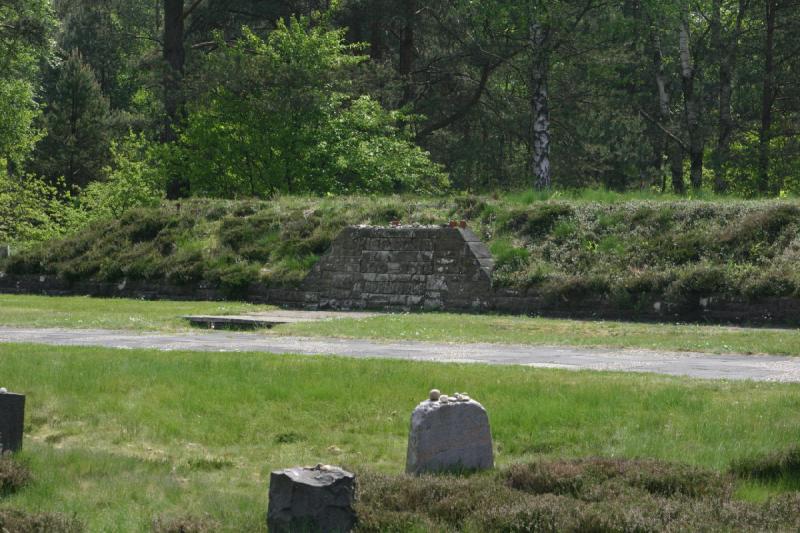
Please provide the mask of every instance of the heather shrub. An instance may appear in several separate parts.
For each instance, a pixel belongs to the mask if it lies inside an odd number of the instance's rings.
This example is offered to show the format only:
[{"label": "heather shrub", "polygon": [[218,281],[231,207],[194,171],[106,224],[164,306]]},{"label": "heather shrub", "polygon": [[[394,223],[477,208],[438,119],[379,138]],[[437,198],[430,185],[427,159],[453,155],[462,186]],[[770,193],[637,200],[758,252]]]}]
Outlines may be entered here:
[{"label": "heather shrub", "polygon": [[221,526],[219,522],[208,516],[180,515],[182,516],[159,516],[153,519],[152,524],[152,529],[153,533],[211,533],[219,530]]},{"label": "heather shrub", "polygon": [[597,458],[568,461],[544,461],[510,467],[504,476],[508,486],[534,494],[550,493],[568,495],[583,499],[589,492],[598,486],[617,481],[624,485],[645,491],[651,494],[666,497],[681,495],[692,497],[711,496],[719,497],[728,496],[730,481],[716,473],[688,465],[669,463],[652,460],[624,460]]},{"label": "heather shrub", "polygon": [[731,466],[730,471],[739,477],[763,480],[774,480],[782,477],[787,478],[800,479],[800,446],[795,446],[787,449],[756,456],[742,458],[734,462]]},{"label": "heather shrub", "polygon": [[14,493],[18,491],[30,482],[31,474],[28,467],[10,454],[0,454],[0,497]]},{"label": "heather shrub", "polygon": [[0,508],[0,531],[12,533],[80,533],[84,531],[84,528],[80,521],[73,517],[67,517],[63,515],[55,513],[48,513],[30,512],[19,509],[11,508]]},{"label": "heather shrub", "polygon": [[357,509],[360,531],[466,531],[470,532],[551,531],[681,531],[685,530],[728,531],[741,525],[747,530],[779,529],[798,520],[791,512],[797,505],[796,499],[771,501],[763,505],[731,501],[732,480],[729,476],[694,466],[659,461],[592,458],[566,461],[544,461],[515,465],[503,470],[462,477],[451,475],[427,476],[392,476],[368,473],[360,475]]}]

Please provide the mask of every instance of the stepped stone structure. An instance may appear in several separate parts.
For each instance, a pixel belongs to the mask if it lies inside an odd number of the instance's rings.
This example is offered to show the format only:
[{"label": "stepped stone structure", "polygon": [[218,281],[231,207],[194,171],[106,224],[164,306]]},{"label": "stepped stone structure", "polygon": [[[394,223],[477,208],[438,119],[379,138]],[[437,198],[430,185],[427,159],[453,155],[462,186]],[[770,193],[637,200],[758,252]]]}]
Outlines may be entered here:
[{"label": "stepped stone structure", "polygon": [[301,287],[305,294],[305,305],[318,308],[353,309],[374,308],[408,310],[435,310],[444,309],[477,310],[489,308],[492,302],[491,274],[493,259],[488,249],[473,232],[465,228],[445,226],[400,226],[392,227],[352,226],[343,230],[334,241],[330,249],[313,268]]}]

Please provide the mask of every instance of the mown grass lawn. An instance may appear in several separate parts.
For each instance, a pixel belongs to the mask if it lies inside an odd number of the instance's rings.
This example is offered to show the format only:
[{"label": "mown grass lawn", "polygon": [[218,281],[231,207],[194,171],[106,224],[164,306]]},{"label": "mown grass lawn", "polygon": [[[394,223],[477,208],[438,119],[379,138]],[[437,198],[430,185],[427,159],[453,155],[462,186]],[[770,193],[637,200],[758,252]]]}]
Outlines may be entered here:
[{"label": "mown grass lawn", "polygon": [[[333,463],[361,472],[402,472],[410,412],[433,386],[448,392],[466,391],[487,406],[500,467],[537,458],[604,457],[651,458],[686,462],[725,471],[737,459],[759,456],[800,443],[800,385],[691,380],[645,375],[548,370],[528,368],[239,353],[169,352],[0,344],[0,385],[28,394],[24,458],[32,465],[35,482],[0,504],[76,515],[93,531],[146,531],[156,515],[209,514],[230,531],[256,531],[263,527],[269,471],[298,464]],[[747,484],[739,492],[751,498],[795,487],[790,479],[770,485]]]},{"label": "mown grass lawn", "polygon": [[390,314],[363,320],[342,320],[277,326],[273,331],[277,334],[284,334],[401,340],[431,341],[465,343],[499,343],[636,348],[657,350],[723,353],[800,355],[800,329],[771,329],[688,324],[672,324],[552,319],[539,317],[427,313],[423,314]]},{"label": "mown grass lawn", "polygon": [[234,314],[274,309],[273,306],[256,305],[240,302],[180,301],[152,301],[117,298],[57,297],[30,295],[12,295],[2,294],[0,298],[0,325],[14,326],[86,328],[148,330],[175,330],[188,329],[188,324],[181,316],[195,314]]},{"label": "mown grass lawn", "polygon": [[[322,322],[282,325],[269,330],[261,330],[264,334],[364,338],[383,340],[410,340],[465,343],[475,342],[589,346],[726,353],[800,355],[800,329],[773,329],[684,324],[666,324],[552,319],[537,317],[435,313],[414,314],[402,313],[357,320],[345,319]],[[237,302],[186,302],[76,297],[52,297],[21,295],[0,295],[0,325],[15,326],[186,331],[191,327],[179,316],[187,314],[233,314],[273,309],[268,306],[260,306]]]}]

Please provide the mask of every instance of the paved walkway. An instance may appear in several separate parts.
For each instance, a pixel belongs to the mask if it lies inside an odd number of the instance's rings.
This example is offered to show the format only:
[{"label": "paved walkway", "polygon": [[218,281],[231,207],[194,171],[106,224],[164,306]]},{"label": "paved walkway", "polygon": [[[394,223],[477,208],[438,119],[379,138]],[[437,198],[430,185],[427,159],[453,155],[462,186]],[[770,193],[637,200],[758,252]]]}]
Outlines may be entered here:
[{"label": "paved walkway", "polygon": [[0,342],[33,343],[49,345],[98,346],[113,348],[144,348],[165,350],[228,351],[253,351],[280,354],[336,355],[360,358],[370,357],[443,362],[462,362],[518,365],[551,368],[644,372],[712,379],[749,379],[763,381],[800,382],[800,357],[729,355],[715,355],[698,353],[616,349],[487,344],[458,344],[400,341],[387,342],[364,340],[270,336],[254,333],[214,331],[205,332],[161,333],[102,330],[44,329],[0,326]]}]

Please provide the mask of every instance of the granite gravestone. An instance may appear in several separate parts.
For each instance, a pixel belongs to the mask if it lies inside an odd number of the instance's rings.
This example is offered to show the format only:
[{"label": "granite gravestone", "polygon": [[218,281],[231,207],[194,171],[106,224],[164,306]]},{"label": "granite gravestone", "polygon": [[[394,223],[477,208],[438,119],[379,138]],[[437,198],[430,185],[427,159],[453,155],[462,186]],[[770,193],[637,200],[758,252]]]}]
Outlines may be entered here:
[{"label": "granite gravestone", "polygon": [[429,399],[420,403],[412,412],[407,454],[406,472],[410,474],[419,474],[433,472],[488,469],[493,467],[493,451],[491,434],[487,412],[482,405],[465,394],[457,393],[452,396],[442,395],[435,389],[429,393]]},{"label": "granite gravestone", "polygon": [[7,392],[5,388],[0,388],[0,453],[7,452],[18,452],[22,447],[24,419],[25,396],[20,394],[11,393]]},{"label": "granite gravestone", "polygon": [[297,467],[271,472],[267,521],[270,532],[346,532],[352,530],[356,523],[356,516],[353,506],[355,495],[355,475],[337,467],[326,465],[318,465],[314,467]]}]

